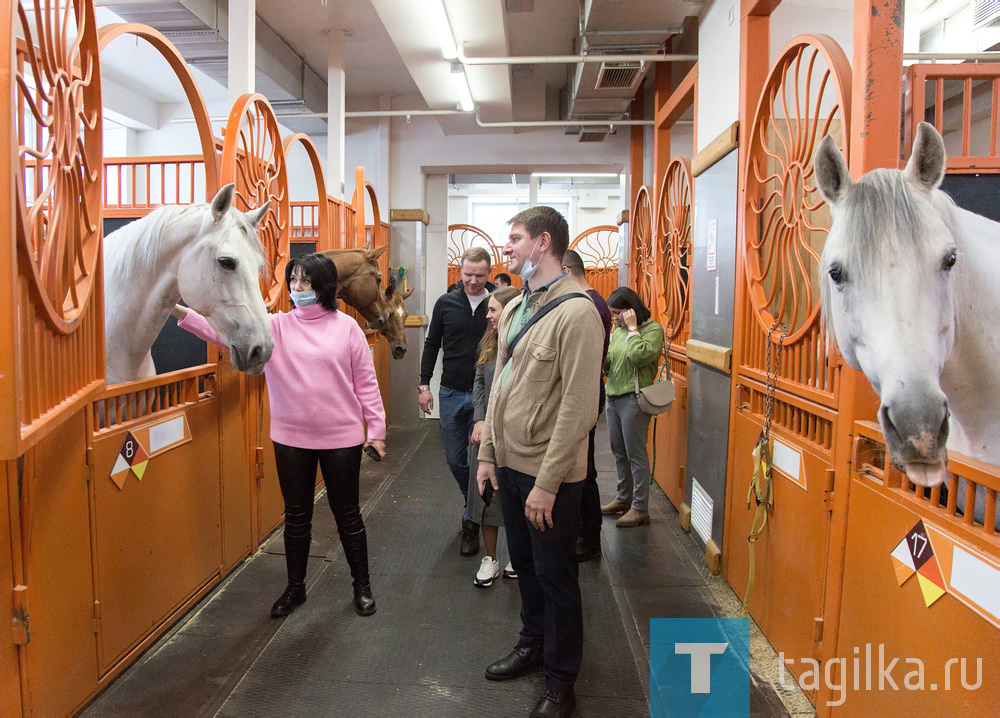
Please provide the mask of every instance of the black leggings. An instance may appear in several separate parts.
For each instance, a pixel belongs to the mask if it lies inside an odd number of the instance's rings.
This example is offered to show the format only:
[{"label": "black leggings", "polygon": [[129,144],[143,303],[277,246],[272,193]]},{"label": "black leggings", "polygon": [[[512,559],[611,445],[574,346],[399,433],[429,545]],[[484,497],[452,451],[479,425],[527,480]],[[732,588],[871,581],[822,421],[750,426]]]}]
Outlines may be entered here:
[{"label": "black leggings", "polygon": [[318,465],[321,470],[329,501],[342,542],[346,545],[351,538],[362,536],[365,530],[359,506],[359,477],[362,453],[362,445],[338,449],[316,450],[292,447],[274,442],[276,466],[285,509],[284,541],[289,583],[304,583],[311,539],[311,526],[315,496],[315,479]]}]

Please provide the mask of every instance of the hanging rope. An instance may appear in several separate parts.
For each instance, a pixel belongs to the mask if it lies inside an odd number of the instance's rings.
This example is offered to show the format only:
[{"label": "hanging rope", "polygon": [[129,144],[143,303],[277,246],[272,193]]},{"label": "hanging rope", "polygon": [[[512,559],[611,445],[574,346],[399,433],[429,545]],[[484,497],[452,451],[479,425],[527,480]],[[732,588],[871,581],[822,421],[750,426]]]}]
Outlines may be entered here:
[{"label": "hanging rope", "polygon": [[772,336],[779,326],[779,321],[775,320],[768,332],[766,354],[765,421],[764,428],[753,450],[754,469],[747,496],[747,508],[751,508],[751,501],[756,501],[756,509],[748,539],[748,559],[749,563],[748,582],[743,601],[741,616],[748,617],[750,601],[755,583],[755,544],[765,527],[769,509],[774,506],[770,441],[770,434],[773,406],[782,349],[786,334],[783,330],[778,336],[774,359],[772,363],[772,350],[774,343]]}]

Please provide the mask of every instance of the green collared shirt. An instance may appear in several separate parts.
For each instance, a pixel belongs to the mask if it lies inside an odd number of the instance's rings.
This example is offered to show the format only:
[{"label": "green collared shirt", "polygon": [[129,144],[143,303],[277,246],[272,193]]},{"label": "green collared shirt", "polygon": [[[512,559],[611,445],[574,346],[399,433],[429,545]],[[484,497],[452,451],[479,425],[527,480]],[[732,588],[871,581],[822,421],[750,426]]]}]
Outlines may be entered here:
[{"label": "green collared shirt", "polygon": [[650,385],[655,381],[664,342],[662,325],[654,321],[648,320],[638,328],[638,333],[630,334],[626,328],[615,329],[612,333],[604,369],[607,376],[606,393],[608,397],[613,397],[636,393],[636,377],[640,388]]}]

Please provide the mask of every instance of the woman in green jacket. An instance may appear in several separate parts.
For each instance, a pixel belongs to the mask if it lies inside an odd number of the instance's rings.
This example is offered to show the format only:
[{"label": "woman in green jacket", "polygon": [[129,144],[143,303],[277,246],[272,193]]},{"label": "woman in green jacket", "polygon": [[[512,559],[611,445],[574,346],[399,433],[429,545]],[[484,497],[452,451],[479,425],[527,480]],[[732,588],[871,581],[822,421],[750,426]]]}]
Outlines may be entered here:
[{"label": "woman in green jacket", "polygon": [[650,385],[655,381],[664,343],[662,325],[650,319],[650,312],[636,292],[627,287],[618,287],[607,300],[616,327],[612,332],[604,370],[606,375],[607,415],[611,446],[617,464],[618,484],[617,498],[600,508],[604,515],[624,514],[616,522],[617,527],[631,527],[649,523],[648,502],[648,489],[650,481],[650,464],[647,449],[647,441],[650,416],[641,411],[636,396],[638,389]]}]

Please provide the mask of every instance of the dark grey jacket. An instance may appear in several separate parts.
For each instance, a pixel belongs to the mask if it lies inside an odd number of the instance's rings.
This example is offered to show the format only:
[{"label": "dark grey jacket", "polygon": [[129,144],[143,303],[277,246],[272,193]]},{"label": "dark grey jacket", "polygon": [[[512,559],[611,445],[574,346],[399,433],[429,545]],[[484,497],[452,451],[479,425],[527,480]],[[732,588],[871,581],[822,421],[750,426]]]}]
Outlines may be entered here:
[{"label": "dark grey jacket", "polygon": [[489,397],[492,390],[492,386],[496,367],[496,362],[495,360],[476,367],[473,386],[474,421],[485,421]]}]

